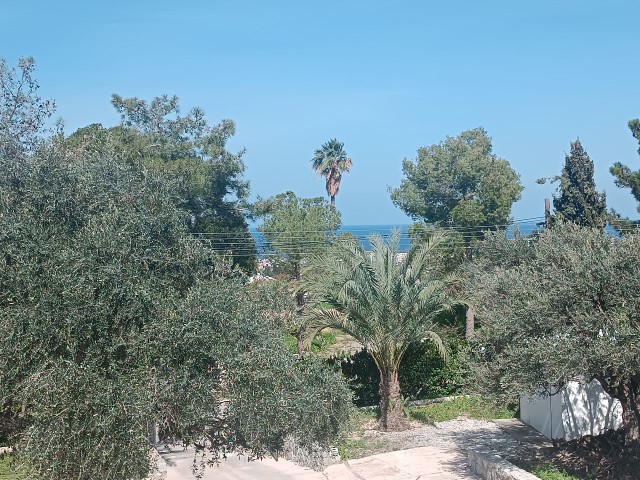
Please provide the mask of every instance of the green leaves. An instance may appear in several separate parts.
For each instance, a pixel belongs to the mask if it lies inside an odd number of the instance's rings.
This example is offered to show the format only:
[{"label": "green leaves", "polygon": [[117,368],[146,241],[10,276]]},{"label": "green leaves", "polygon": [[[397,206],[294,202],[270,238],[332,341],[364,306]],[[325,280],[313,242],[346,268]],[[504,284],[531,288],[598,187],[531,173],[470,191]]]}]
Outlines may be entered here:
[{"label": "green leaves", "polygon": [[579,141],[571,142],[571,153],[565,157],[565,164],[560,177],[559,196],[554,196],[553,202],[556,215],[562,220],[593,228],[603,228],[606,223],[606,197],[604,193],[598,193],[595,188],[593,163]]},{"label": "green leaves", "polygon": [[418,149],[418,157],[414,160],[403,160],[403,170],[405,177],[399,188],[391,190],[392,201],[407,214],[416,219],[442,226],[475,227],[469,234],[474,236],[480,227],[490,228],[508,223],[512,204],[519,199],[522,189],[519,177],[506,160],[501,159],[492,153],[491,141],[484,129],[479,128],[462,132],[458,137],[449,137],[442,143]]},{"label": "green leaves", "polygon": [[[614,177],[616,185],[621,188],[629,188],[636,201],[640,202],[640,171],[632,171],[629,167],[617,162],[610,168],[610,172]],[[628,125],[634,137],[640,144],[640,119],[636,119],[629,121]],[[640,153],[640,147],[637,152]]]},{"label": "green leaves", "polygon": [[286,272],[294,279],[299,279],[303,257],[320,252],[327,248],[330,240],[340,225],[340,215],[338,211],[328,205],[326,201],[320,197],[312,198],[299,198],[292,192],[287,192],[268,199],[259,199],[253,206],[255,216],[264,219],[262,224],[257,228],[266,237],[268,251],[278,256],[280,261],[284,262]]},{"label": "green leaves", "polygon": [[164,181],[172,184],[172,195],[174,203],[186,213],[185,222],[191,232],[195,234],[207,245],[216,251],[225,252],[234,263],[249,271],[253,269],[255,248],[246,220],[246,201],[249,191],[249,184],[244,178],[243,150],[234,154],[227,150],[226,143],[235,133],[235,124],[230,120],[222,120],[218,125],[208,126],[202,110],[195,108],[185,115],[181,115],[177,97],[160,96],[149,102],[135,98],[123,98],[114,94],[111,102],[122,117],[121,125],[106,129],[99,125],[91,125],[75,132],[64,142],[70,156],[82,158],[89,153],[98,152],[131,166],[142,166],[150,173],[162,176]]},{"label": "green leaves", "polygon": [[595,230],[564,224],[546,231],[537,241],[507,240],[497,235],[488,239],[483,251],[492,253],[486,257],[479,257],[473,269],[474,298],[482,328],[478,342],[479,373],[475,376],[486,389],[510,395],[536,391],[542,385],[560,385],[571,380],[591,379],[603,375],[611,380],[602,386],[615,397],[617,385],[628,385],[636,377],[640,356],[639,304],[636,292],[640,287],[637,272],[640,267],[640,236],[632,234],[616,239]]},{"label": "green leaves", "polygon": [[312,168],[321,176],[325,177],[327,194],[331,197],[331,205],[335,207],[335,195],[338,193],[343,172],[350,172],[352,161],[347,155],[343,148],[344,144],[333,137],[314,152],[314,156],[311,160]]},{"label": "green leaves", "polygon": [[172,198],[172,185],[163,175],[106,158],[97,152],[81,161],[65,162],[62,151],[53,148],[12,170],[10,158],[0,158],[0,332],[0,405],[23,418],[12,433],[24,461],[41,480],[142,479],[148,474],[149,427],[156,421],[162,437],[205,444],[214,457],[245,447],[257,455],[281,449],[285,438],[295,435],[302,446],[328,441],[348,414],[350,395],[340,377],[310,360],[303,363],[287,351],[277,321],[290,302],[280,290],[248,285],[222,258],[189,235],[185,215]]},{"label": "green leaves", "polygon": [[443,239],[440,234],[406,255],[398,253],[399,232],[395,231],[386,243],[381,237],[371,237],[372,252],[367,252],[353,239],[340,237],[326,257],[318,257],[308,269],[314,273],[306,285],[316,303],[309,316],[310,331],[316,332],[327,326],[341,329],[358,339],[369,351],[381,370],[396,369],[409,344],[424,339],[439,340],[434,330],[438,316],[457,302],[449,296],[451,284],[428,260]]},{"label": "green leaves", "polygon": [[0,58],[0,156],[23,154],[34,149],[39,140],[38,136],[44,131],[44,122],[55,112],[55,102],[41,99],[37,93],[39,86],[33,75],[36,65],[33,57],[24,57],[19,59],[18,70],[8,67],[4,59]]}]

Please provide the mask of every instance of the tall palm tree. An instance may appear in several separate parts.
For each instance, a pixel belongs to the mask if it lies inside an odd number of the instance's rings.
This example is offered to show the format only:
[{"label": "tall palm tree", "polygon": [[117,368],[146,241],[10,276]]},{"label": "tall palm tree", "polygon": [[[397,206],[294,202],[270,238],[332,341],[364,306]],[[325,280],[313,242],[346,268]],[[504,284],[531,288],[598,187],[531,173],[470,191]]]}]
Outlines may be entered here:
[{"label": "tall palm tree", "polygon": [[458,277],[439,275],[432,257],[445,238],[443,234],[437,233],[405,255],[399,253],[400,232],[395,230],[386,243],[380,236],[369,237],[373,251],[365,251],[355,238],[339,238],[327,257],[314,259],[310,264],[307,287],[314,301],[307,318],[307,342],[324,329],[330,327],[339,329],[359,340],[372,357],[380,373],[380,423],[383,430],[398,430],[406,427],[398,377],[400,363],[409,345],[414,342],[433,341],[444,357],[445,351],[442,341],[434,331],[437,316],[464,302],[449,295],[458,282]]},{"label": "tall palm tree", "polygon": [[347,155],[343,148],[345,144],[334,138],[328,141],[315,151],[311,161],[313,169],[321,176],[325,177],[326,181],[326,190],[331,199],[331,205],[335,208],[335,197],[339,190],[341,180],[343,171],[350,172],[352,161]]}]

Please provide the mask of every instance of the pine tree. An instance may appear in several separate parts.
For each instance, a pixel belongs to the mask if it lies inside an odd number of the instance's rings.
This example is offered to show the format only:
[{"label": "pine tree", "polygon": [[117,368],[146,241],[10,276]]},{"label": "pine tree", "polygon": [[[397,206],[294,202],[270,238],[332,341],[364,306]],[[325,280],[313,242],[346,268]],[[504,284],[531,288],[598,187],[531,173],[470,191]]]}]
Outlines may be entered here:
[{"label": "pine tree", "polygon": [[[616,185],[621,188],[630,188],[632,194],[637,201],[640,202],[640,170],[633,171],[627,166],[617,161],[610,169],[610,173],[614,176]],[[628,125],[635,139],[640,143],[640,119],[636,119],[629,121]],[[638,207],[638,211],[640,211],[640,204]],[[640,154],[640,147],[637,152]]]},{"label": "pine tree", "polygon": [[597,192],[594,179],[594,165],[578,139],[571,143],[571,153],[565,157],[565,164],[560,177],[559,196],[554,196],[553,202],[556,218],[571,222],[581,226],[587,226],[597,228],[603,228],[606,223],[606,194]]}]

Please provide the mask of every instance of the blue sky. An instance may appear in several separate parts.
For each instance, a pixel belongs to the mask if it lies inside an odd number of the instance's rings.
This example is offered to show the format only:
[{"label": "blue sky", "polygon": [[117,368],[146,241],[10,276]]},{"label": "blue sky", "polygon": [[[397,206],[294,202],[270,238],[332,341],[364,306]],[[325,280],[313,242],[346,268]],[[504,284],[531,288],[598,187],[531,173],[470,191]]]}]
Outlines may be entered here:
[{"label": "blue sky", "polygon": [[55,99],[69,132],[95,121],[111,126],[120,120],[110,104],[111,93],[148,99],[165,93],[178,95],[184,111],[195,106],[203,107],[211,124],[228,117],[236,122],[237,134],[229,144],[232,150],[247,149],[245,160],[253,195],[268,196],[291,189],[300,196],[324,195],[324,182],[309,169],[313,151],[333,136],[341,140],[353,162],[353,172],[345,176],[336,202],[346,224],[409,223],[409,219],[391,203],[386,188],[398,186],[402,178],[402,158],[414,158],[418,147],[437,143],[466,129],[483,126],[493,139],[495,153],[508,160],[520,175],[526,192],[511,212],[516,219],[542,216],[544,199],[555,187],[535,185],[534,179],[560,173],[570,142],[578,136],[595,164],[597,185],[607,192],[609,206],[637,219],[636,203],[629,192],[616,188],[607,169],[616,160],[640,168],[638,145],[627,128],[628,120],[640,117],[640,64],[638,60],[640,3],[636,1],[556,0],[522,1],[514,0],[276,1],[258,0],[160,1],[111,1],[107,2],[3,0],[0,6],[0,56],[13,66],[21,55],[35,57],[42,96]]}]

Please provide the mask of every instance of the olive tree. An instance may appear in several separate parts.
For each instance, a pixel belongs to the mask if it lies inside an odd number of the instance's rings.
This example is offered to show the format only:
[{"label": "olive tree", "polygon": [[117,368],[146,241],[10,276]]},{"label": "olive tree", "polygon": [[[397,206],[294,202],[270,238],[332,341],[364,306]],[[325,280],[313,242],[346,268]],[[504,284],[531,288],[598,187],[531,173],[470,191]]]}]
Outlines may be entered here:
[{"label": "olive tree", "polygon": [[535,242],[524,238],[509,240],[497,234],[490,237],[472,270],[475,302],[483,326],[477,339],[478,371],[476,377],[487,393],[516,396],[523,393],[537,392],[541,387],[560,386],[571,380],[586,382],[597,379],[608,394],[619,400],[622,406],[626,441],[637,442],[640,436],[640,298],[637,294],[640,289],[640,235],[630,234],[620,238],[614,238],[596,230],[565,224],[546,231]]},{"label": "olive tree", "polygon": [[39,136],[44,131],[44,122],[55,112],[55,104],[52,100],[42,99],[38,94],[39,84],[33,75],[36,66],[35,61],[32,57],[19,58],[18,69],[9,67],[4,59],[0,57],[0,156],[9,155],[16,155],[32,150],[38,142]]},{"label": "olive tree", "polygon": [[271,303],[251,292],[229,263],[189,235],[185,211],[176,206],[167,177],[140,166],[129,166],[96,153],[71,158],[59,138],[28,162],[16,162],[10,157],[0,157],[0,332],[0,403],[5,413],[0,422],[19,417],[24,420],[11,433],[20,459],[38,479],[142,479],[149,473],[149,431],[156,422],[163,436],[207,447],[214,459],[236,449],[247,449],[254,455],[277,452],[291,434],[307,446],[311,441],[327,442],[347,413],[350,395],[339,377],[310,359],[298,360],[287,351],[280,332],[270,317]]}]

